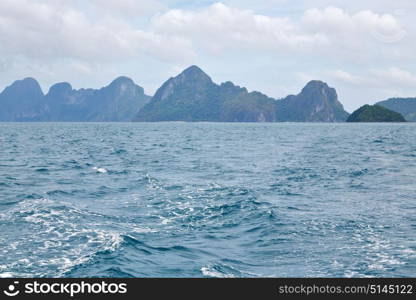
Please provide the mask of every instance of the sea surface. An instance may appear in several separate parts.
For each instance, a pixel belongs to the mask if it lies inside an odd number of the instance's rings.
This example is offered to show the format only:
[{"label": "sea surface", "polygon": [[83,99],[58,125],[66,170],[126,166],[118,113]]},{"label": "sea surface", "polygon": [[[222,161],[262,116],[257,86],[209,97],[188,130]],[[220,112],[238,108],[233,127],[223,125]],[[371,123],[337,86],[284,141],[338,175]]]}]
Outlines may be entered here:
[{"label": "sea surface", "polygon": [[416,124],[317,124],[307,123],[243,124],[169,122],[165,123],[0,123],[0,277],[303,277],[403,277],[416,276]]}]

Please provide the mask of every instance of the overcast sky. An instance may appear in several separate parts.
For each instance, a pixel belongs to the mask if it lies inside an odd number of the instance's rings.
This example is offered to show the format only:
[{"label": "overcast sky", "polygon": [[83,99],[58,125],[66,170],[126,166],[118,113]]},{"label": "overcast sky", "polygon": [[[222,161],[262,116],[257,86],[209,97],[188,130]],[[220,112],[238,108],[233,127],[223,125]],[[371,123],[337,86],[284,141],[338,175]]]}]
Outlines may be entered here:
[{"label": "overcast sky", "polygon": [[23,77],[36,77],[46,93],[52,83],[67,81],[75,88],[104,86],[120,75],[129,76],[150,95],[167,79],[190,65],[198,65],[218,83],[229,80],[250,90],[257,90],[276,98],[298,93],[310,79],[323,80],[337,89],[340,100],[349,112],[361,105],[396,96],[416,96],[415,34],[416,30],[416,0],[353,0],[349,1],[327,0],[241,0],[217,1],[145,0],[0,0],[0,89]]}]

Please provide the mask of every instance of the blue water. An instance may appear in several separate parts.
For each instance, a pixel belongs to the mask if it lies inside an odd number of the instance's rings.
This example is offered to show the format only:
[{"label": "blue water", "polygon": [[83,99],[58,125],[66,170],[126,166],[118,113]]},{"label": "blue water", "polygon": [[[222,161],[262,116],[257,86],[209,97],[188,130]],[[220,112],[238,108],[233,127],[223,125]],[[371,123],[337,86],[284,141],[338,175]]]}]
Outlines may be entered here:
[{"label": "blue water", "polygon": [[309,276],[353,277],[376,276],[389,277],[416,276],[416,124],[306,124],[136,123],[96,123],[22,124],[2,123],[0,127],[0,277],[88,277],[92,276],[127,277],[277,277]]}]

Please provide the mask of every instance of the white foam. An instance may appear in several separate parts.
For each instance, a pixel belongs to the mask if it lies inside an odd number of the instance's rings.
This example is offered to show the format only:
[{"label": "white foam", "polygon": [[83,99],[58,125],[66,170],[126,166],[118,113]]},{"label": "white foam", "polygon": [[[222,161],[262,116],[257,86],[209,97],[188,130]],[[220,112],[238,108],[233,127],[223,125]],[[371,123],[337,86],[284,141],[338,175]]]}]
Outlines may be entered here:
[{"label": "white foam", "polygon": [[92,169],[99,173],[106,173],[108,172],[107,169],[99,167],[93,167]]},{"label": "white foam", "polygon": [[[30,223],[32,230],[22,232],[22,236],[17,236],[14,241],[1,250],[5,253],[14,252],[15,259],[9,259],[5,265],[0,265],[0,276],[7,277],[16,277],[16,273],[11,275],[10,271],[30,266],[36,267],[26,277],[45,275],[45,269],[48,276],[55,277],[63,276],[75,266],[82,264],[93,258],[96,253],[103,250],[115,251],[123,241],[122,233],[104,229],[96,224],[82,222],[89,219],[91,212],[81,210],[68,203],[54,201],[45,198],[33,200],[22,201],[13,209],[8,212],[8,218],[14,218],[16,214],[22,214],[25,221]],[[30,244],[35,242],[40,245],[29,256],[24,249]]]},{"label": "white foam", "polygon": [[132,228],[134,232],[139,233],[148,233],[157,232],[157,231],[150,228],[132,227],[134,228]]},{"label": "white foam", "polygon": [[402,254],[403,253],[409,256],[414,256],[416,255],[416,251],[412,249],[409,248],[405,248],[407,249],[402,250]]},{"label": "white foam", "polygon": [[333,266],[331,267],[338,268],[344,267],[344,265],[336,260],[334,260],[331,265]]},{"label": "white foam", "polygon": [[6,273],[0,273],[0,278],[13,278],[14,276],[15,275],[9,272],[4,272]]},{"label": "white foam", "polygon": [[203,267],[202,266],[201,271],[204,276],[218,278],[233,278],[234,276],[230,274],[224,274],[217,271],[211,268],[207,267]]},{"label": "white foam", "polygon": [[162,219],[161,224],[166,225],[172,222],[172,219],[167,218],[163,217],[160,218]]},{"label": "white foam", "polygon": [[362,277],[363,275],[355,271],[349,270],[347,270],[344,274],[345,277],[347,278]]}]

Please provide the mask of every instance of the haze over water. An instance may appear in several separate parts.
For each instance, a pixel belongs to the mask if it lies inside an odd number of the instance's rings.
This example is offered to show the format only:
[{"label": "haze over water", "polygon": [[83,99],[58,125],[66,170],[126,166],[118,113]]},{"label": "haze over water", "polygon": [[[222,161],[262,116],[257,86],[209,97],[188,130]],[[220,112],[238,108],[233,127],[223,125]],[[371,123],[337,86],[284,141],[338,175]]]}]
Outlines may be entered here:
[{"label": "haze over water", "polygon": [[416,124],[347,124],[275,123],[271,124],[215,123],[179,123],[0,123],[0,277],[84,277],[88,276],[133,277],[273,277],[301,276],[361,277],[366,276],[389,277],[414,276],[416,268],[416,188],[414,182],[416,171]]}]

